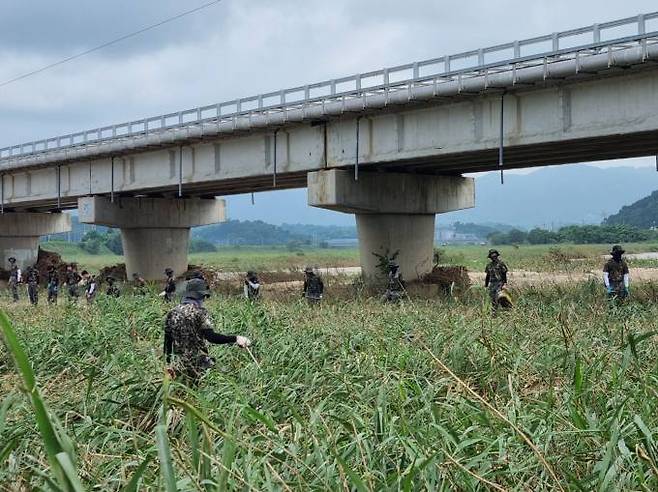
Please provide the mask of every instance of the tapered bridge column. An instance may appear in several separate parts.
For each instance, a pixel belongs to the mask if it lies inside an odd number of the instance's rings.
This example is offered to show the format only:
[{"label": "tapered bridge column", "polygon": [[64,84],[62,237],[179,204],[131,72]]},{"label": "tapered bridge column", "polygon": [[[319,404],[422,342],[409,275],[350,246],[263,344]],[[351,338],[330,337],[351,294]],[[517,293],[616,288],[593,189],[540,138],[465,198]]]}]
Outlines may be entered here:
[{"label": "tapered bridge column", "polygon": [[39,237],[47,235],[71,231],[71,215],[60,213],[38,213],[16,212],[8,212],[0,214],[0,268],[8,269],[8,258],[12,257],[16,258],[18,266],[23,269],[36,263],[39,249]]},{"label": "tapered bridge column", "polygon": [[191,227],[221,222],[225,220],[225,202],[221,199],[176,199],[154,198],[119,198],[112,202],[104,197],[85,197],[78,200],[80,222],[117,228],[121,230],[127,276],[131,277],[133,273],[137,273],[147,280],[162,279],[165,268],[172,268],[177,276],[183,273],[188,269],[188,246]]},{"label": "tapered bridge column", "polygon": [[376,283],[381,274],[377,268],[378,259],[376,255],[392,254],[399,252],[397,260],[404,278],[414,281],[432,270],[434,238],[435,214],[474,207],[474,182],[473,178],[377,172],[360,172],[358,182],[350,171],[338,170],[325,170],[308,174],[308,203],[312,206],[355,214],[359,241],[360,261],[364,277],[369,284]]}]

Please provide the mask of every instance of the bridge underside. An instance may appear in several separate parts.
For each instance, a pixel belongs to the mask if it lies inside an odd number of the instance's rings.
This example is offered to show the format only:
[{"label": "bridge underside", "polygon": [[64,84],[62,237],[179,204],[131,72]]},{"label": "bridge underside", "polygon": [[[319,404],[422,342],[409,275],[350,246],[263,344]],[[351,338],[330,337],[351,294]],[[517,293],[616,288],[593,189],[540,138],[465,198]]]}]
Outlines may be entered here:
[{"label": "bridge underside", "polygon": [[[504,147],[504,170],[553,165],[567,164],[658,155],[658,131],[650,131],[527,145],[509,146]],[[380,171],[432,175],[457,176],[462,174],[498,170],[498,148],[477,151],[401,160],[393,162],[383,161],[360,164],[360,169],[364,171]],[[185,183],[181,196],[206,198],[256,192],[301,188],[307,187],[307,171],[277,174],[275,187],[272,175],[268,175],[199,182]],[[51,211],[57,209],[73,209],[78,207],[78,196],[61,196],[58,203],[57,197],[37,200],[22,200],[17,204],[5,203],[5,211]],[[116,190],[114,196],[178,197],[178,186],[174,184],[146,189],[138,193]],[[337,169],[354,169],[353,165],[331,167]],[[92,193],[96,195],[110,196],[110,193]]]},{"label": "bridge underside", "polygon": [[[365,171],[453,175],[497,169],[502,126],[505,168],[509,169],[645,156],[658,154],[658,65],[647,62],[642,70],[631,70],[597,78],[545,82],[547,86],[519,88],[503,97],[500,91],[471,95],[448,101],[442,99],[395,106],[365,113],[347,112],[334,119],[304,123],[291,123],[274,131],[240,132],[211,140],[197,140],[177,145],[166,143],[144,152],[76,161],[73,153],[54,167],[45,164],[34,167],[3,170],[2,202],[6,210],[30,210],[43,211],[76,207],[78,198],[85,196],[205,197],[301,187],[305,187],[307,173],[328,169],[352,169],[356,162]],[[501,98],[504,105],[504,117],[501,121]]]}]

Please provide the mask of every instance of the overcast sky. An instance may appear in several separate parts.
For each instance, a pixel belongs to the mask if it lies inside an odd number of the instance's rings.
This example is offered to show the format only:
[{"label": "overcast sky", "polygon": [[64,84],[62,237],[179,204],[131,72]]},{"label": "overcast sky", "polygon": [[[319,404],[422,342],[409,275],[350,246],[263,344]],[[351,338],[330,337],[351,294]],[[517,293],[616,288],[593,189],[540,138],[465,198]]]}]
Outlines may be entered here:
[{"label": "overcast sky", "polygon": [[[596,0],[472,0],[463,3],[434,0],[223,0],[220,4],[101,51],[0,89],[0,146],[52,136],[283,88],[557,31],[651,11],[656,8],[655,0],[616,2]],[[0,0],[0,83],[14,77],[203,4],[209,0],[28,0]],[[650,158],[632,163],[652,165]]]}]

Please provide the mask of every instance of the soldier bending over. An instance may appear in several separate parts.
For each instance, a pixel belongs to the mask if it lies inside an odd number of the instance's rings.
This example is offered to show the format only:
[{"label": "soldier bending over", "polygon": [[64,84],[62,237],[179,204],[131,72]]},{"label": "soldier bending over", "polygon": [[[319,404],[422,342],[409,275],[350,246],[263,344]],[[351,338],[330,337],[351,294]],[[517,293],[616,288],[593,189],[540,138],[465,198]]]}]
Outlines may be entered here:
[{"label": "soldier bending over", "polygon": [[174,375],[181,374],[194,383],[210,368],[215,365],[215,359],[209,356],[208,347],[208,342],[215,344],[236,344],[243,348],[250,346],[252,342],[245,336],[225,335],[216,333],[207,311],[203,305],[204,300],[211,296],[205,281],[200,279],[192,279],[187,282],[186,290],[182,293],[182,302],[167,314],[165,322],[164,352],[167,362],[171,363],[170,370]]},{"label": "soldier bending over", "polygon": [[384,295],[384,301],[389,302],[399,302],[405,295],[406,290],[404,281],[401,274],[399,265],[395,262],[391,261],[388,266],[388,284],[387,289]]}]

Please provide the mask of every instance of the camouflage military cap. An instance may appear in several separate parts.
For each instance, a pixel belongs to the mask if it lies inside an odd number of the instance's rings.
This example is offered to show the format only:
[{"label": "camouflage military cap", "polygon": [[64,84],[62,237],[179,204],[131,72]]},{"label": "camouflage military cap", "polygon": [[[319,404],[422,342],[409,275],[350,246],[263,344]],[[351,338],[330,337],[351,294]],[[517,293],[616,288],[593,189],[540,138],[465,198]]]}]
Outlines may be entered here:
[{"label": "camouflage military cap", "polygon": [[500,256],[500,254],[498,250],[494,249],[490,249],[487,257],[490,258],[494,255]]},{"label": "camouflage military cap", "polygon": [[169,268],[166,268],[164,272],[167,275],[173,275],[174,272],[173,269]]},{"label": "camouflage military cap", "polygon": [[201,279],[193,278],[187,282],[185,290],[182,295],[183,298],[189,298],[193,299],[200,300],[211,295],[210,291],[205,281]]},{"label": "camouflage military cap", "polygon": [[14,263],[16,262],[16,258],[12,257],[10,257],[9,259],[8,257],[8,262],[10,263]]},{"label": "camouflage military cap", "polygon": [[307,266],[306,268],[305,266],[304,273],[314,273],[314,271],[313,267],[309,266]]},{"label": "camouflage military cap", "polygon": [[610,254],[614,255],[617,254],[624,254],[625,252],[621,246],[619,245],[614,245],[611,250]]}]

